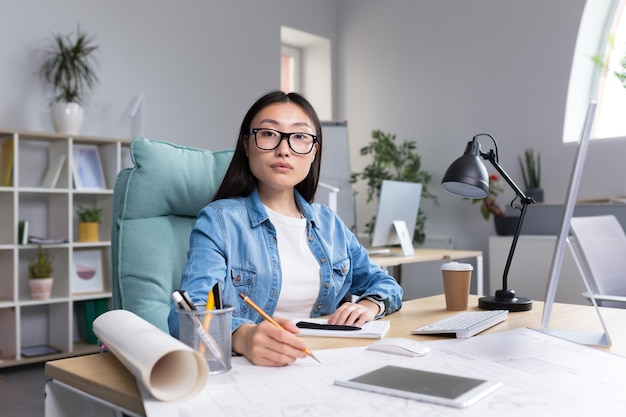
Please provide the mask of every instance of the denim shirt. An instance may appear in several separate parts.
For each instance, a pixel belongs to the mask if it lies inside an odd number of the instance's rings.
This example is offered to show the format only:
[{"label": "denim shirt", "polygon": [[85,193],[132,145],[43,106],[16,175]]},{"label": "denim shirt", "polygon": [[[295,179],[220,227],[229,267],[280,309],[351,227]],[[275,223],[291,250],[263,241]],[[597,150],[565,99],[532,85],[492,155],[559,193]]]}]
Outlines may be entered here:
[{"label": "denim shirt", "polygon": [[[221,282],[223,291],[222,295],[224,304],[234,307],[232,325],[232,332],[246,322],[259,323],[262,319],[259,314],[246,304],[239,294],[247,295],[260,307],[270,315],[274,313],[281,290],[281,268],[275,229],[255,189],[249,196],[214,201],[201,209],[191,233],[187,262],[182,275],[181,288],[187,291],[195,303],[205,303],[209,292],[217,282]],[[358,297],[357,301],[366,296],[378,296],[385,304],[385,315],[401,309],[403,291],[397,281],[369,259],[368,253],[339,217],[326,206],[314,203],[310,204],[296,191],[296,201],[303,215],[307,220],[307,237],[311,251],[320,264],[321,272],[320,288],[310,316],[315,317],[333,313],[348,293]],[[168,319],[171,334],[178,337],[178,317],[174,305]]]}]

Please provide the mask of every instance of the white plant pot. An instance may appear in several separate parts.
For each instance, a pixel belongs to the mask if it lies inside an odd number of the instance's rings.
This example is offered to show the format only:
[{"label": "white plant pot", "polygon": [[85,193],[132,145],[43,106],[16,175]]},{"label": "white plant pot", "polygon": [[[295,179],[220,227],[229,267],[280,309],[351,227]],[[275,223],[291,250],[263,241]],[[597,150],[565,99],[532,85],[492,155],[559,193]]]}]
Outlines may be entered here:
[{"label": "white plant pot", "polygon": [[59,133],[71,135],[78,135],[82,126],[84,111],[82,106],[78,103],[54,102],[51,106],[51,113],[53,125],[56,132]]},{"label": "white plant pot", "polygon": [[53,284],[53,277],[47,278],[29,279],[29,282],[31,297],[34,300],[46,300],[50,298]]}]

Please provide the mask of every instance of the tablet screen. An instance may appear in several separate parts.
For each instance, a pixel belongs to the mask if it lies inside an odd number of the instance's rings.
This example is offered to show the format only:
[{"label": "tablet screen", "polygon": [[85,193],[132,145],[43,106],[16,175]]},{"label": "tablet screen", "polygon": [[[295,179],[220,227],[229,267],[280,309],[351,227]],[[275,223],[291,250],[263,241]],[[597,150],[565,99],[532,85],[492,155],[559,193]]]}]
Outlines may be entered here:
[{"label": "tablet screen", "polygon": [[458,407],[464,407],[474,403],[499,387],[501,383],[484,380],[419,370],[393,366],[387,366],[350,379],[334,381],[339,385],[414,399],[428,401]]}]

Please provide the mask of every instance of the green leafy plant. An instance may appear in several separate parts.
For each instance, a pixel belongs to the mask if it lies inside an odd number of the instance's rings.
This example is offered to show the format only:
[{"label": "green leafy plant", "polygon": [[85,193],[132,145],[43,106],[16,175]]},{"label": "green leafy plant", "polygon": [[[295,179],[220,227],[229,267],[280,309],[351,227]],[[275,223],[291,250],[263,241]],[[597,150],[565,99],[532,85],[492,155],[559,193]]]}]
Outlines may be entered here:
[{"label": "green leafy plant", "polygon": [[[406,140],[400,144],[396,144],[396,135],[382,132],[381,130],[373,130],[371,134],[372,140],[368,145],[360,149],[361,156],[372,155],[373,159],[371,163],[366,166],[362,172],[352,173],[350,179],[351,184],[364,179],[367,183],[367,203],[380,196],[381,185],[384,180],[393,180],[418,183],[422,184],[421,200],[430,199],[436,202],[436,196],[428,191],[427,185],[431,179],[430,173],[421,169],[421,156],[416,152],[417,146],[415,140]],[[423,243],[425,239],[424,229],[426,217],[420,207],[414,237],[414,242]],[[374,216],[365,226],[367,234],[371,237],[373,232],[376,216]]]},{"label": "green leafy plant", "polygon": [[97,75],[95,71],[97,64],[94,53],[98,48],[93,42],[93,38],[88,36],[77,27],[75,36],[68,35],[54,34],[51,44],[44,52],[45,58],[40,70],[41,77],[46,81],[52,84],[55,95],[51,102],[63,101],[68,103],[73,102],[84,105],[88,95],[98,81]]},{"label": "green leafy plant", "polygon": [[533,149],[529,148],[524,151],[524,158],[519,155],[519,162],[522,173],[524,185],[527,190],[540,188],[540,177],[541,173],[540,160],[540,153],[535,154]]},{"label": "green leafy plant", "polygon": [[29,278],[34,279],[38,279],[51,277],[53,272],[53,263],[54,257],[44,250],[40,244],[38,251],[37,258],[31,259],[28,266]]},{"label": "green leafy plant", "polygon": [[[618,69],[610,70],[608,59],[603,56],[599,54],[595,54],[591,58],[598,68],[600,68],[603,72],[605,74],[612,72],[615,77],[621,82],[622,86],[626,89],[626,55],[620,60]],[[605,55],[610,57],[610,53],[615,49],[615,35],[610,33],[607,37],[608,51],[610,52]]]},{"label": "green leafy plant", "polygon": [[79,222],[84,223],[101,223],[102,219],[102,215],[103,209],[95,206],[89,207],[84,207],[80,204],[76,210],[79,220]]}]

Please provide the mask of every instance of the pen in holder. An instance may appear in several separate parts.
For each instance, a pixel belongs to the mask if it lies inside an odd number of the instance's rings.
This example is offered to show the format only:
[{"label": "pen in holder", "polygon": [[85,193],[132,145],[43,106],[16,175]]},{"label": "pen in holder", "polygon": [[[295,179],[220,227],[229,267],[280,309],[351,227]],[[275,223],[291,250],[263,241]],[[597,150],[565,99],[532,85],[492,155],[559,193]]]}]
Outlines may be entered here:
[{"label": "pen in holder", "polygon": [[[182,342],[199,351],[207,361],[210,374],[216,374],[226,372],[231,369],[231,325],[233,308],[231,307],[220,309],[206,310],[205,305],[196,305],[196,309],[192,310],[182,309],[179,306],[178,312],[180,316],[179,327],[179,338]],[[210,319],[206,320],[208,329],[206,331],[203,325],[206,315],[210,315]]]}]

